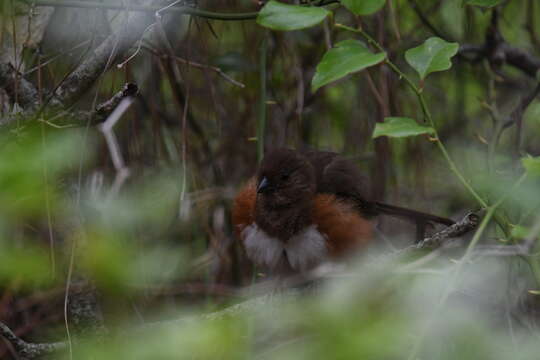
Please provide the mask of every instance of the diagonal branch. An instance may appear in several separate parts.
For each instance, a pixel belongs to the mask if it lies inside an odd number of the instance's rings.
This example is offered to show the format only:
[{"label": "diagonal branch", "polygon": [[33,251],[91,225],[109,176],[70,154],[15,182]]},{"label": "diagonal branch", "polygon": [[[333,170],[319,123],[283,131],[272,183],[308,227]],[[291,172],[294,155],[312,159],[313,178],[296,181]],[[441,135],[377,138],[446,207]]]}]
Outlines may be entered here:
[{"label": "diagonal branch", "polygon": [[[93,52],[92,56],[89,57],[76,68],[65,80],[61,86],[57,89],[55,94],[61,101],[67,105],[74,103],[112,66],[116,63],[118,59],[124,57],[127,52],[143,35],[145,30],[152,22],[153,18],[146,13],[136,13],[125,11],[125,25],[122,29],[106,38]],[[155,0],[147,0],[147,2],[152,4],[156,2]]]},{"label": "diagonal branch", "polygon": [[480,219],[479,215],[478,215],[473,212],[469,212],[459,221],[437,233],[431,236],[426,238],[415,246],[418,248],[429,248],[438,247],[445,243],[448,239],[462,236],[468,232],[472,231],[478,226]]},{"label": "diagonal branch", "polygon": [[1,335],[12,344],[16,352],[23,357],[28,359],[32,359],[61,350],[66,348],[67,344],[66,342],[44,343],[29,343],[23,340],[14,334],[12,330],[6,325],[0,321],[0,335]]}]

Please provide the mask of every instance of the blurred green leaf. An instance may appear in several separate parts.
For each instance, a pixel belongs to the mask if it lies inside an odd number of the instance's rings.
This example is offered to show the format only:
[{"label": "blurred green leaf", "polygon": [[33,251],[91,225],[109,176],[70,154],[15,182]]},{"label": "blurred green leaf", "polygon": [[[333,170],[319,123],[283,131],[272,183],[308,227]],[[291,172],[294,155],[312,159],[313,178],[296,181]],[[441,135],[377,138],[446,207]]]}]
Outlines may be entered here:
[{"label": "blurred green leaf", "polygon": [[528,174],[532,176],[539,177],[540,177],[540,157],[525,157],[527,158],[522,158],[522,163]]},{"label": "blurred green leaf", "polygon": [[433,37],[428,39],[420,46],[407,50],[405,54],[405,59],[418,73],[422,80],[431,73],[439,71],[443,71],[448,69],[452,66],[450,59],[458,52],[459,44],[455,43],[450,43],[436,37]]},{"label": "blurred green leaf", "polygon": [[511,232],[511,236],[514,238],[525,238],[527,235],[529,231],[526,227],[517,225],[515,226],[513,226]]},{"label": "blurred green leaf", "polygon": [[117,235],[111,233],[99,232],[95,231],[84,236],[88,245],[80,249],[79,258],[83,269],[89,273],[100,289],[115,293],[127,292],[132,278],[132,268],[130,265],[135,255],[133,248]]},{"label": "blurred green leaf", "polygon": [[323,21],[331,12],[321,7],[301,6],[284,4],[273,0],[270,0],[261,10],[257,18],[257,23],[270,29],[284,31],[297,30],[313,26]]},{"label": "blurred green leaf", "polygon": [[142,360],[151,359],[172,360],[193,359],[204,360],[227,359],[245,359],[248,350],[247,343],[249,338],[244,319],[232,317],[205,321],[201,318],[194,321],[170,321],[151,326],[138,332],[132,332],[129,336],[100,339],[90,343],[84,344],[81,350],[83,358],[100,359],[123,359]]},{"label": "blurred green leaf", "polygon": [[125,232],[137,228],[145,232],[149,232],[154,235],[173,221],[177,215],[180,190],[180,183],[181,175],[176,172],[169,173],[155,173],[140,182],[124,188],[121,194],[111,200],[106,193],[87,197],[87,219],[99,227],[114,231]]},{"label": "blurred green leaf", "polygon": [[116,294],[135,290],[137,286],[147,283],[163,283],[181,275],[188,269],[189,262],[182,248],[162,245],[141,244],[137,242],[134,236],[106,231],[95,230],[86,235],[87,245],[81,248],[78,256],[84,269],[94,280],[100,289]]},{"label": "blurred green leaf", "polygon": [[24,248],[14,247],[12,243],[5,246],[2,244],[0,247],[0,282],[7,283],[17,280],[20,285],[29,287],[49,283],[53,278],[49,258],[49,254],[42,248],[25,245]]},{"label": "blurred green leaf", "polygon": [[493,7],[498,5],[503,1],[501,0],[465,0],[465,4],[470,5],[472,5],[484,7]]},{"label": "blurred green leaf", "polygon": [[312,81],[312,91],[314,92],[321,87],[331,82],[339,79],[351,73],[359,71],[371,66],[381,63],[386,57],[386,53],[373,53],[362,43],[356,40],[348,39],[336,44],[335,47],[326,52],[321,61],[318,65]]},{"label": "blurred green leaf", "polygon": [[0,213],[8,214],[12,216],[33,215],[43,213],[46,209],[45,202],[48,195],[51,207],[54,208],[55,202],[58,198],[58,188],[55,184],[55,180],[62,172],[80,160],[80,144],[81,134],[75,131],[50,132],[43,134],[35,129],[29,129],[26,133],[16,138],[9,134],[0,138],[0,179]]},{"label": "blurred green leaf", "polygon": [[342,0],[341,3],[352,12],[357,15],[369,15],[374,13],[380,10],[384,5],[386,0]]},{"label": "blurred green leaf", "polygon": [[413,119],[404,117],[386,117],[384,123],[377,123],[374,130],[373,135],[373,139],[381,136],[396,137],[406,137],[419,135],[424,134],[430,134],[434,132],[434,129],[431,127],[420,125]]}]

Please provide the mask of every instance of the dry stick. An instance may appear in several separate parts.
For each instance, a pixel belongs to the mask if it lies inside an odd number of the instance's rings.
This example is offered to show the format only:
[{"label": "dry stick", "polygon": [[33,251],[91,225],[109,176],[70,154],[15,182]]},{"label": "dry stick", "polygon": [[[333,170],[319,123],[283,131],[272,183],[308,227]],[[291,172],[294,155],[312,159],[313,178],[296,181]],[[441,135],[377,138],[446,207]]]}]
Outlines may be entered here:
[{"label": "dry stick", "polygon": [[[140,38],[145,30],[151,24],[151,18],[145,13],[134,13],[126,11],[127,20],[129,25],[108,37],[93,51],[92,55],[80,64],[66,79],[60,88],[56,89],[56,95],[64,103],[69,105],[78,100],[108,69],[116,60],[124,56],[129,50]],[[148,3],[153,3],[154,1],[149,0]]]},{"label": "dry stick", "polygon": [[[50,103],[57,106],[70,105],[78,100],[108,69],[114,63],[115,59],[122,57],[142,35],[143,31],[149,23],[147,13],[135,13],[126,11],[130,25],[129,29],[123,29],[109,36],[93,51],[91,56],[83,60],[67,75],[52,92],[48,100],[44,102],[44,106]],[[14,70],[12,66],[0,63],[0,86],[9,90],[17,88],[17,92],[22,106],[27,109],[36,110],[38,100],[37,91],[33,84],[25,80]],[[0,121],[0,125],[11,123],[19,117],[8,117]],[[43,109],[37,109],[38,118]],[[147,0],[148,3],[152,3],[156,0]]]},{"label": "dry stick", "polygon": [[431,236],[426,238],[414,246],[417,248],[430,248],[439,247],[445,243],[447,239],[460,237],[476,228],[480,221],[479,215],[473,212],[470,212],[465,215],[463,219],[435,234]]},{"label": "dry stick", "polygon": [[30,343],[26,342],[18,337],[13,332],[8,326],[1,322],[0,323],[0,334],[14,346],[16,352],[21,356],[28,359],[32,359],[61,350],[66,348],[67,344],[66,342],[42,343]]},{"label": "dry stick", "polygon": [[129,169],[125,164],[116,136],[113,129],[121,117],[134,101],[132,97],[125,97],[115,109],[103,124],[99,125],[99,129],[103,134],[107,144],[116,173],[115,179],[109,195],[110,196],[116,195],[123,184],[130,174]]}]

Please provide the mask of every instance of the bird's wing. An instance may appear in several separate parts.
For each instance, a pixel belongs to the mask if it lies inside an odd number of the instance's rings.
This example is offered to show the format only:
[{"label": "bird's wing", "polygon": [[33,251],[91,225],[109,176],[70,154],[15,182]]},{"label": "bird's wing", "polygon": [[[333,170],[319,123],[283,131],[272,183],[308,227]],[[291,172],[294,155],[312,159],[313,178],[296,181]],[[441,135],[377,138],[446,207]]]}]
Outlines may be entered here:
[{"label": "bird's wing", "polygon": [[235,198],[232,210],[232,221],[236,235],[240,238],[240,236],[245,227],[253,223],[255,216],[255,205],[257,193],[256,190],[256,181],[253,177],[239,192]]},{"label": "bird's wing", "polygon": [[372,209],[367,194],[367,181],[356,164],[351,160],[345,158],[336,153],[328,152],[313,151],[306,154],[306,156],[314,167],[317,178],[317,193],[333,194],[342,199],[353,202],[357,208],[366,216],[371,216],[376,215]]}]

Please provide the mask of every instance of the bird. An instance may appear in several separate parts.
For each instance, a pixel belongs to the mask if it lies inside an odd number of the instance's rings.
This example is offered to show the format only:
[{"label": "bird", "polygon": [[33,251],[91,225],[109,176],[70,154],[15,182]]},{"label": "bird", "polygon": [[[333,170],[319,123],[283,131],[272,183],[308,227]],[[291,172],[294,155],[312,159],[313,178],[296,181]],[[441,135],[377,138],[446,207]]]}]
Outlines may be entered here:
[{"label": "bird", "polygon": [[425,224],[440,223],[450,226],[455,222],[449,219],[371,200],[367,194],[365,177],[354,162],[334,152],[313,150],[304,152],[286,148],[278,148],[268,152],[261,161],[258,171],[240,190],[234,200],[232,208],[232,222],[236,236],[242,243],[248,258],[258,267],[272,274],[283,276],[305,274],[324,263],[342,259],[365,248],[374,238],[374,217],[383,214],[411,219],[424,231]]}]

